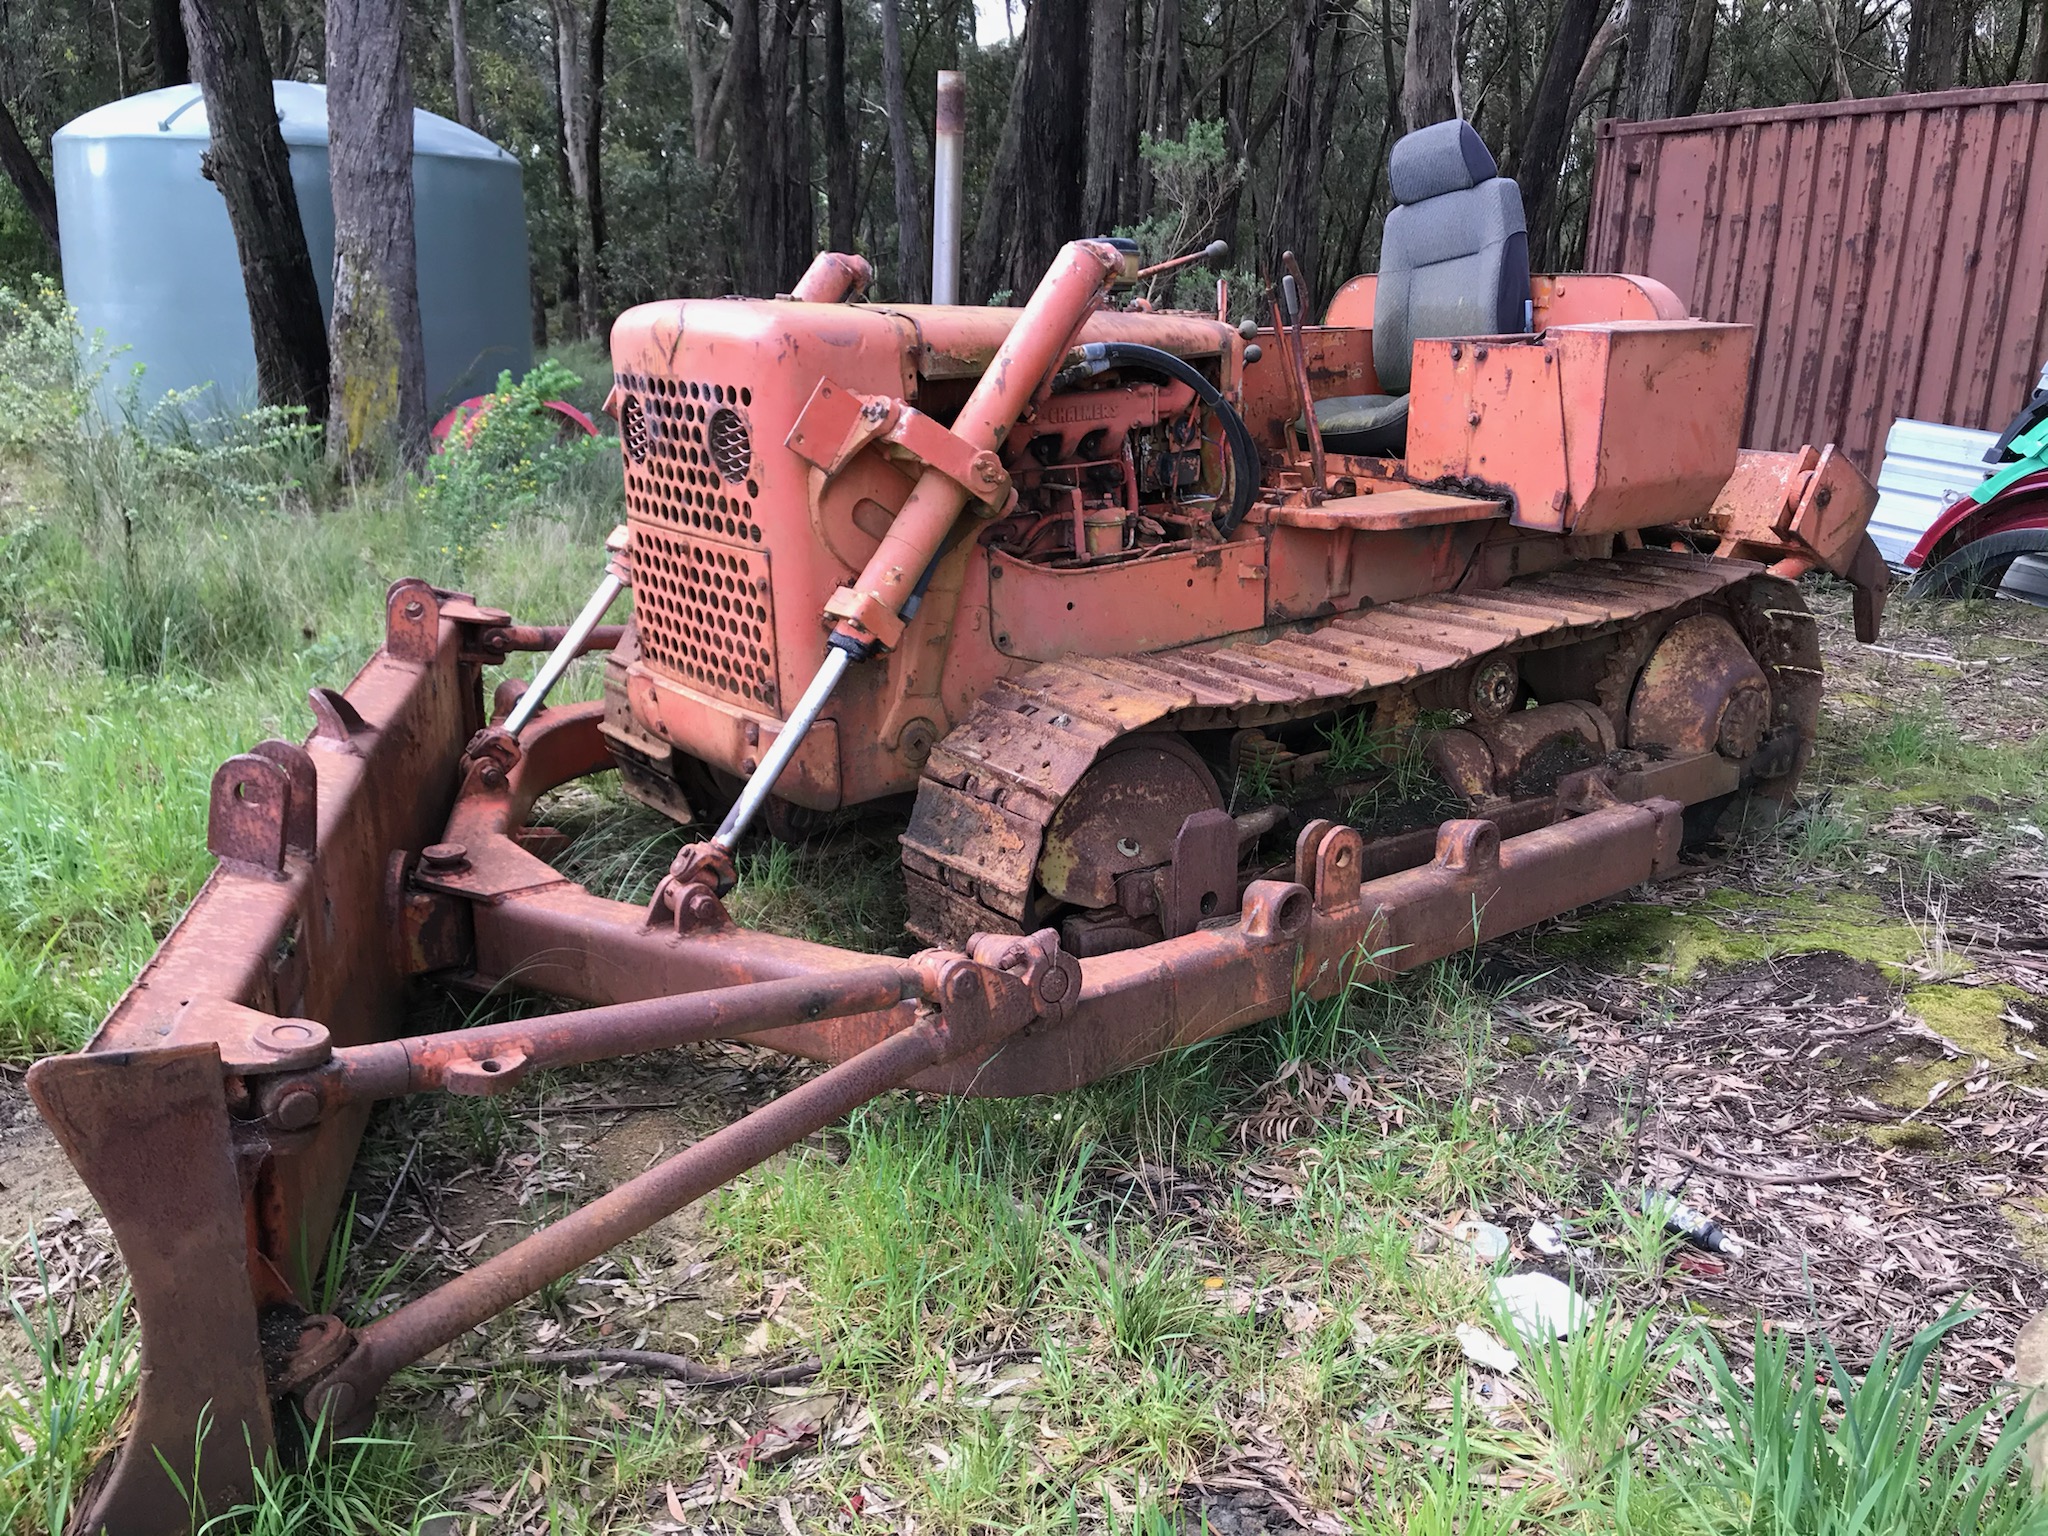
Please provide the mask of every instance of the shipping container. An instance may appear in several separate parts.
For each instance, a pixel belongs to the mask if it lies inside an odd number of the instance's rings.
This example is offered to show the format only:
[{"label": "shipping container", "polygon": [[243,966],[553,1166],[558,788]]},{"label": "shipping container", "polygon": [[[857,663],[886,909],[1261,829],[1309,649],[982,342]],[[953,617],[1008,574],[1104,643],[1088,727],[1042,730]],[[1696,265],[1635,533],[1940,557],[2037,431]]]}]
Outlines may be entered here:
[{"label": "shipping container", "polygon": [[2026,84],[1600,126],[1587,240],[1587,270],[1644,274],[1671,286],[1697,316],[1757,327],[1745,445],[1779,450],[1834,441],[1868,474],[1875,474],[1888,430],[1899,416],[1978,429],[2002,428],[2024,401],[2044,361],[2044,288],[2048,288],[2048,182],[2032,197],[2032,166],[2048,164],[2048,86]]}]

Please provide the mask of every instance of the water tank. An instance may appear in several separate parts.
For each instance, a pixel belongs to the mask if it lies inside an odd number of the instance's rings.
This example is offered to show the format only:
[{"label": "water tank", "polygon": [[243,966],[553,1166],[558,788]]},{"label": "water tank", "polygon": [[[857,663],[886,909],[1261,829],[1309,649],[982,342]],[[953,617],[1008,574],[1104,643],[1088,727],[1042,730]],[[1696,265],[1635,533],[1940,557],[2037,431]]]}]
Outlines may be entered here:
[{"label": "water tank", "polygon": [[[142,364],[139,401],[146,408],[168,391],[207,387],[203,400],[214,409],[245,409],[257,400],[255,361],[239,260],[222,196],[200,171],[210,132],[200,88],[187,84],[144,93],[104,105],[72,121],[53,136],[54,181],[59,206],[65,290],[87,336],[124,351],[114,359],[101,395],[109,406]],[[532,364],[528,256],[520,167],[513,156],[478,134],[437,115],[414,112],[417,263],[429,405],[432,412],[491,387],[502,369],[521,373]],[[325,87],[276,81],[274,98],[324,310],[331,302],[334,221],[329,186]]]}]

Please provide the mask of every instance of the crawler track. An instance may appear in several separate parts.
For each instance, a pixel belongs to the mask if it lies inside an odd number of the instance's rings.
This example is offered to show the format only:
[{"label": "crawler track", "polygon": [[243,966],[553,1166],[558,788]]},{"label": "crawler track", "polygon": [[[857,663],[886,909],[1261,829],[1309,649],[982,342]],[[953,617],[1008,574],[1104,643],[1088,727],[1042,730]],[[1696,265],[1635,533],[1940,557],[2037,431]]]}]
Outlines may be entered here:
[{"label": "crawler track", "polygon": [[991,689],[931,754],[902,843],[911,928],[933,942],[959,943],[971,932],[1022,932],[1038,922],[1033,885],[1047,827],[1061,803],[1112,743],[1139,730],[1189,731],[1261,726],[1391,701],[1437,678],[1502,654],[1518,654],[1610,636],[1627,636],[1587,696],[1614,716],[1625,715],[1633,673],[1664,626],[1710,604],[1728,614],[1773,683],[1772,730],[1795,727],[1801,743],[1791,770],[1768,788],[1787,796],[1805,758],[1817,716],[1820,675],[1813,621],[1792,587],[1746,563],[1640,549],[1613,559],[1579,562],[1486,591],[1443,594],[1387,603],[1273,639],[1247,639],[1131,657],[1071,658],[1042,664]]}]

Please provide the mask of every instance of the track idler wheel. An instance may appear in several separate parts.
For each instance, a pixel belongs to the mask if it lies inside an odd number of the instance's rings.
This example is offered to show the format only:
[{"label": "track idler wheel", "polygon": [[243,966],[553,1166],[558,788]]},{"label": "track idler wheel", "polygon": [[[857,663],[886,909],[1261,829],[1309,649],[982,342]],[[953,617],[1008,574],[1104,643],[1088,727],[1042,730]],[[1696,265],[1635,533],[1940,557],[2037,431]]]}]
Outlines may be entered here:
[{"label": "track idler wheel", "polygon": [[1037,869],[1039,887],[1053,901],[1091,909],[1110,907],[1117,902],[1119,877],[1168,864],[1184,824],[1196,812],[1223,808],[1214,774],[1195,751],[1176,734],[1145,731],[1112,743],[1085,773],[1054,814],[1046,831]]},{"label": "track idler wheel", "polygon": [[1661,639],[1637,681],[1629,707],[1628,730],[1630,747],[1684,757],[1715,751],[1732,760],[1746,761],[1762,746],[1772,721],[1771,689],[1763,671],[1730,621],[1716,614],[1701,614],[1675,623]]}]

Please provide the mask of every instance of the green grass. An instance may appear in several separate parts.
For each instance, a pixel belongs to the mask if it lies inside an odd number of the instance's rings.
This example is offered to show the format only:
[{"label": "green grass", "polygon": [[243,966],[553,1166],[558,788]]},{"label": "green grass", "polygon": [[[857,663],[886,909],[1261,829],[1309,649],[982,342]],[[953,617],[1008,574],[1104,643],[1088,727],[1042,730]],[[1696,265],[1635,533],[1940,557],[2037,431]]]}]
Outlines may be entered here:
[{"label": "green grass", "polygon": [[[112,433],[85,450],[0,464],[0,1060],[20,1061],[81,1043],[160,939],[210,867],[204,844],[206,790],[216,765],[268,735],[300,740],[311,726],[304,696],[316,683],[342,687],[381,640],[383,591],[397,574],[475,589],[524,618],[551,623],[575,612],[602,571],[601,537],[618,515],[618,486],[596,466],[506,514],[503,528],[450,529],[406,487],[310,496],[305,484],[320,471],[288,440],[265,462],[232,459],[236,472],[267,487],[262,495],[222,496],[208,477]],[[589,697],[596,668],[586,663],[564,686]]]},{"label": "green grass", "polygon": [[134,1385],[139,1365],[138,1343],[129,1316],[125,1284],[87,1321],[69,1320],[50,1292],[40,1253],[34,1255],[42,1290],[40,1299],[27,1305],[11,1298],[10,1311],[29,1349],[28,1369],[8,1372],[11,1379],[0,1390],[0,1532],[60,1531],[99,1455],[111,1442]]},{"label": "green grass", "polygon": [[1692,1512],[1708,1532],[1782,1536],[2020,1536],[2048,1532],[2048,1505],[2026,1498],[2014,1479],[2027,1432],[2041,1421],[1982,1402],[1956,1417],[1938,1406],[1941,1379],[1932,1359],[1939,1340],[1962,1320],[1954,1313],[1897,1348],[1888,1340],[1860,1376],[1845,1367],[1827,1342],[1756,1330],[1752,1382],[1745,1382],[1710,1339],[1704,1360],[1715,1406],[1725,1423],[1674,1449],[1673,1458]]}]

